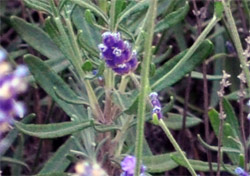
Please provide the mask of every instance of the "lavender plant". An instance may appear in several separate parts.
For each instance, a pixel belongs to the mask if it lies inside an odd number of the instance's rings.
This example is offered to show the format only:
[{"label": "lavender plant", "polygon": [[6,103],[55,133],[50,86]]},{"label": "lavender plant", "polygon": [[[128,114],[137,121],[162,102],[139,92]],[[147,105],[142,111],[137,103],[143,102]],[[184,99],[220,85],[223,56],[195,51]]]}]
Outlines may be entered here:
[{"label": "lavender plant", "polygon": [[[26,82],[24,78],[28,73],[28,69],[21,65],[11,72],[6,53],[0,51],[0,133],[2,137],[0,143],[0,169],[3,175],[42,175],[117,176],[143,176],[164,174],[169,175],[229,175],[249,175],[249,114],[249,104],[244,103],[249,97],[250,76],[248,59],[249,53],[249,33],[246,20],[250,15],[247,0],[232,2],[226,0],[206,2],[199,4],[195,1],[167,0],[146,0],[136,1],[114,0],[21,0],[23,6],[29,12],[38,12],[39,24],[28,14],[28,21],[19,17],[19,13],[7,18],[11,26],[17,33],[19,37],[15,47],[7,47],[10,62],[14,65],[23,59],[31,73]],[[24,105],[15,99],[27,89],[27,82],[30,83],[30,95],[24,98],[28,108],[26,115],[21,121],[13,121],[15,116],[24,117]],[[238,22],[232,14],[238,7],[243,21],[243,30],[237,30]],[[12,129],[7,132],[5,128],[6,124],[12,124]],[[29,145],[33,140],[35,148]],[[203,61],[202,72],[199,66]],[[229,48],[228,53],[224,48]],[[154,131],[159,131],[155,136]]]}]

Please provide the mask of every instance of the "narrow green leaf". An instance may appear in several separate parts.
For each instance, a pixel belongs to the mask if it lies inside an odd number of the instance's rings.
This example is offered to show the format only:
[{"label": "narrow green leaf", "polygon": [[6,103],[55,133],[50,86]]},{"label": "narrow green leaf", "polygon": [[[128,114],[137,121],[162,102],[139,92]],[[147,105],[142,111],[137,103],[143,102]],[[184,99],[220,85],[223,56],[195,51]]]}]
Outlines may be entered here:
[{"label": "narrow green leaf", "polygon": [[[18,142],[18,144],[15,150],[14,155],[14,159],[21,161],[23,160],[23,156],[24,142],[24,136],[22,135],[20,135],[18,139],[19,139]],[[11,168],[11,174],[14,175],[20,175],[22,171],[22,167],[19,166],[21,165],[13,165]]]},{"label": "narrow green leaf", "polygon": [[151,86],[154,91],[159,91],[163,89],[172,85],[178,81],[184,76],[191,71],[199,64],[205,59],[207,58],[212,51],[213,47],[213,45],[209,40],[205,40],[198,48],[194,54],[184,63],[177,67],[173,67],[183,58],[187,51],[187,50],[184,51],[179,54],[167,62],[161,67],[157,70],[154,77],[150,79]]},{"label": "narrow green leaf", "polygon": [[87,10],[85,10],[84,16],[85,18],[88,23],[93,25],[95,22],[95,17],[94,16],[88,8]]},{"label": "narrow green leaf", "polygon": [[74,120],[76,116],[83,119],[86,119],[86,112],[83,106],[81,105],[77,105],[65,102],[57,96],[54,90],[54,87],[56,87],[58,92],[60,92],[60,94],[65,95],[69,98],[67,99],[73,99],[77,100],[79,98],[78,97],[70,88],[61,78],[61,77],[56,74],[47,64],[36,57],[31,55],[26,55],[24,59],[28,66],[31,72],[40,86],[44,89],[67,114]]},{"label": "narrow green leaf", "polygon": [[72,134],[80,130],[82,130],[92,125],[92,122],[88,120],[89,121],[79,122],[66,122],[47,124],[38,125],[34,124],[24,124],[20,122],[15,121],[15,125],[17,128],[19,130],[25,134],[32,136],[34,136],[40,138],[55,138],[64,136]]},{"label": "narrow green leaf", "polygon": [[25,5],[33,9],[35,9],[41,11],[47,12],[47,13],[52,15],[53,14],[48,0],[36,0],[38,1],[30,0],[24,0]]},{"label": "narrow green leaf", "polygon": [[12,16],[11,19],[11,23],[13,27],[21,37],[24,40],[32,47],[38,51],[43,55],[49,58],[50,59],[63,59],[64,57],[64,55],[62,53],[49,37],[42,29],[32,24],[28,23],[22,19],[14,16]]},{"label": "narrow green leaf", "polygon": [[[194,170],[199,171],[208,172],[209,170],[209,164],[208,162],[204,162],[199,160],[193,160],[189,159],[190,164],[191,164],[194,169]],[[171,158],[172,159],[181,166],[185,167],[185,163],[181,157],[180,156],[172,155]],[[213,171],[217,171],[217,163],[212,163],[212,165]],[[227,164],[224,165],[228,168],[232,168],[232,166]],[[221,167],[221,171],[226,171],[224,167]],[[233,172],[233,169],[232,170]]]},{"label": "narrow green leaf", "polygon": [[[239,98],[239,96],[238,96],[240,92],[241,91],[235,91],[225,96],[226,99],[229,100],[238,100]],[[246,96],[243,98],[250,98],[250,91],[247,89],[243,90],[246,92]]]},{"label": "narrow green leaf", "polygon": [[117,91],[115,91],[113,92],[111,97],[115,104],[119,105],[120,106],[122,110],[128,110],[132,105],[136,98],[137,98],[138,92],[139,91],[135,90],[125,94],[126,93],[121,93]]},{"label": "narrow green leaf", "polygon": [[[72,137],[70,137],[64,144],[60,146],[60,147],[54,154],[46,163],[42,169],[38,174],[47,174],[55,172],[64,172],[65,170],[70,164],[71,163],[66,157],[70,150],[77,150],[77,148],[74,141]],[[77,139],[79,138],[77,137],[76,137]]]},{"label": "narrow green leaf", "polygon": [[73,2],[84,8],[89,9],[97,15],[101,17],[102,17],[103,20],[107,23],[108,21],[107,16],[103,13],[101,9],[93,3],[89,1],[85,0],[70,0]]},{"label": "narrow green leaf", "polygon": [[[235,133],[230,124],[226,122],[227,119],[225,119],[225,123],[224,123],[223,127],[224,131],[223,129],[222,143],[224,147],[227,147],[242,151],[241,146],[233,140],[228,137],[233,137],[233,138],[238,140],[238,139]],[[218,137],[219,131],[219,125],[220,123],[219,114],[215,109],[211,109],[208,113],[211,124],[214,131],[217,137]],[[238,154],[232,153],[227,153],[227,154],[232,162],[235,164],[238,164]]]},{"label": "narrow green leaf", "polygon": [[[3,156],[15,140],[17,138],[18,134],[18,130],[15,128],[13,129],[8,133],[6,137],[0,140],[0,159],[2,155]],[[25,117],[24,118],[21,122],[24,123],[28,123],[34,119],[35,115],[36,114],[31,114]]]},{"label": "narrow green leaf", "polygon": [[[198,135],[198,139],[201,144],[206,148],[212,151],[218,151],[218,146],[212,146],[208,144],[201,138],[199,134]],[[227,152],[236,153],[240,154],[242,152],[239,150],[228,147],[221,147],[222,152]]]},{"label": "narrow green leaf", "polygon": [[240,139],[241,137],[240,129],[238,119],[236,115],[232,106],[228,100],[224,98],[223,101],[223,106],[226,116],[225,122],[229,123],[231,126],[236,136]]},{"label": "narrow green leaf", "polygon": [[187,14],[189,10],[189,5],[187,1],[185,5],[185,6],[180,8],[177,10],[169,14],[157,23],[156,27],[155,28],[155,32],[158,32],[168,29],[178,23],[184,19]]},{"label": "narrow green leaf", "polygon": [[29,166],[25,163],[16,159],[11,158],[7,157],[1,157],[0,160],[0,162],[7,162],[7,163],[20,165],[28,169],[29,170],[30,170]]},{"label": "narrow green leaf", "polygon": [[160,154],[162,155],[145,156],[142,158],[143,162],[143,163],[147,168],[147,172],[152,173],[161,173],[167,171],[169,171],[179,166],[178,165],[178,164],[174,162],[171,158],[171,155],[176,156],[180,155],[177,153],[179,152],[171,152],[173,153]]},{"label": "narrow green leaf", "polygon": [[[167,116],[169,117],[165,118],[164,117],[164,121],[168,128],[172,129],[173,130],[178,130],[182,129],[182,123],[183,115],[181,115],[173,113],[168,113]],[[189,128],[197,125],[203,122],[202,121],[202,120],[196,117],[187,117],[186,120],[186,127]]]},{"label": "narrow green leaf", "polygon": [[[207,74],[207,76],[206,74],[207,80],[211,80],[212,81],[217,80],[221,80],[222,79],[222,75],[211,75]],[[203,74],[199,72],[193,71],[191,73],[191,77],[194,78],[199,79],[203,79]]]},{"label": "narrow green leaf", "polygon": [[[97,51],[97,46],[100,42],[101,44],[101,34],[100,30],[93,26],[88,23],[86,18],[85,15],[85,11],[88,11],[83,9],[79,7],[75,7],[72,14],[72,20],[78,31],[82,31],[82,33],[80,33],[80,37],[78,37],[83,39],[83,43],[88,45],[92,49]],[[97,57],[99,57],[99,52],[96,53],[98,53]]]},{"label": "narrow green leaf", "polygon": [[115,25],[119,25],[119,23],[128,17],[129,17],[133,14],[142,10],[143,9],[147,8],[149,5],[149,0],[143,0],[137,3],[133,2],[130,3],[133,3],[126,8],[126,9],[121,12],[117,19],[117,24]]}]

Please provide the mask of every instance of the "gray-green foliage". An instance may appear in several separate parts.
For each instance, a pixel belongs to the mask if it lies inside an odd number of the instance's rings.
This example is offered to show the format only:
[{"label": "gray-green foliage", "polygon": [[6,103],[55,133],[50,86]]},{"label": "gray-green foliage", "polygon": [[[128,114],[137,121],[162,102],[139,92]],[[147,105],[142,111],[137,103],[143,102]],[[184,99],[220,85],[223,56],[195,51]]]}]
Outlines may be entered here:
[{"label": "gray-green foliage", "polygon": [[[58,5],[52,0],[24,0],[25,6],[46,13],[46,18],[44,24],[29,23],[18,17],[14,16],[10,17],[11,24],[20,37],[32,48],[42,55],[36,56],[28,54],[26,50],[21,50],[9,56],[11,61],[21,54],[25,53],[24,60],[30,69],[31,75],[29,81],[39,85],[67,115],[71,120],[66,122],[60,119],[55,122],[53,116],[44,124],[30,123],[32,117],[27,117],[21,122],[15,122],[15,127],[0,143],[0,151],[1,161],[15,164],[11,170],[17,175],[21,174],[23,167],[30,169],[26,163],[22,162],[24,145],[27,135],[43,139],[52,139],[66,136],[70,136],[42,166],[32,168],[32,171],[39,171],[37,175],[67,175],[67,168],[79,154],[92,161],[96,160],[98,155],[103,152],[101,146],[106,147],[106,141],[110,146],[112,161],[119,162],[124,153],[132,155],[139,140],[143,142],[144,148],[136,147],[136,153],[144,151],[147,155],[142,157],[142,161],[147,167],[147,172],[153,174],[169,171],[179,166],[188,167],[178,152],[169,152],[157,155],[153,155],[143,136],[143,131],[139,131],[139,139],[135,142],[135,125],[144,125],[144,121],[135,119],[137,113],[143,116],[147,122],[151,122],[151,112],[147,95],[152,91],[162,92],[164,121],[165,125],[171,130],[181,130],[183,126],[183,114],[178,112],[181,108],[177,102],[170,98],[171,102],[167,104],[167,97],[173,95],[167,90],[177,84],[190,73],[192,78],[203,79],[203,75],[195,69],[213,54],[214,49],[213,41],[206,38],[223,15],[223,8],[220,2],[215,3],[214,17],[208,22],[201,34],[190,47],[186,48],[187,42],[181,43],[184,39],[184,32],[180,35],[175,33],[175,37],[182,36],[177,42],[182,52],[173,56],[172,46],[158,55],[157,50],[161,49],[162,42],[156,43],[156,50],[152,49],[152,41],[158,34],[170,37],[174,29],[180,31],[190,10],[190,2],[184,2],[172,0],[159,0],[157,9],[152,8],[153,0],[129,1],[121,0],[113,1],[100,0],[96,2],[88,0],[60,0]],[[139,77],[138,71],[123,78],[110,72],[99,57],[98,44],[102,42],[101,35],[104,30],[118,31],[131,42],[133,47],[138,50],[138,58],[143,64],[146,57],[147,63],[143,66],[139,66],[148,77]],[[243,152],[242,146],[235,141],[241,141],[240,127],[234,109],[228,100],[238,100],[236,91],[223,98],[223,105],[226,116],[222,140],[222,150],[229,158],[234,165],[240,165],[239,154]],[[195,112],[196,114],[189,113],[186,118],[186,128],[191,128],[204,123],[201,115]],[[217,137],[219,133],[219,113],[213,108],[208,114],[213,130]],[[209,172],[208,162],[196,160],[188,160],[195,171]],[[17,129],[21,134],[16,149],[21,151],[15,151],[14,158],[2,157],[8,150],[18,136]],[[209,150],[218,151],[218,147],[209,145],[199,136],[199,141]],[[111,121],[106,121],[104,112],[109,112],[104,108],[110,103]],[[222,75],[207,75],[207,81],[220,80]],[[232,172],[235,166],[225,164],[221,170]],[[218,84],[213,90],[212,95],[216,96]],[[92,69],[98,69],[97,75],[92,74]],[[213,170],[216,171],[217,163],[212,163]],[[188,26],[191,32],[197,29]],[[149,67],[150,75],[144,67]],[[105,162],[106,154],[101,157]],[[151,13],[156,14],[156,21]],[[107,137],[100,140],[101,135]],[[143,103],[146,108],[140,108]],[[216,105],[217,100],[211,104]],[[144,86],[141,90],[141,82]],[[222,71],[217,69],[218,74]],[[173,114],[172,110],[177,110]]]}]

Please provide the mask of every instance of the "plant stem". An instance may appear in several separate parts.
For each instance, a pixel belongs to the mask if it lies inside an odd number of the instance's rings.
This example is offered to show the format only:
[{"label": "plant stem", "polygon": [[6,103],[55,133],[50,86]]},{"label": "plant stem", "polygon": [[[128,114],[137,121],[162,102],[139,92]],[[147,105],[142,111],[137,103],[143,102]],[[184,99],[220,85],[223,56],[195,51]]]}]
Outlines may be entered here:
[{"label": "plant stem", "polygon": [[137,120],[136,139],[135,155],[137,159],[135,171],[135,176],[139,176],[140,174],[141,164],[142,152],[143,148],[144,130],[145,115],[146,105],[146,99],[148,95],[149,82],[148,77],[149,79],[149,71],[150,63],[152,52],[152,43],[154,31],[154,21],[156,17],[157,9],[157,1],[155,0],[151,0],[150,2],[149,11],[150,15],[147,20],[146,36],[144,45],[144,49],[145,49],[142,69],[141,74],[141,93],[139,97],[138,108]]},{"label": "plant stem", "polygon": [[227,18],[229,26],[231,31],[232,39],[236,48],[236,50],[238,54],[239,59],[242,67],[242,69],[245,75],[247,84],[248,86],[249,91],[250,89],[250,74],[249,69],[247,65],[246,57],[243,54],[243,50],[239,35],[237,29],[232,13],[229,6],[229,2],[228,4],[224,1],[226,0],[222,0],[223,6],[224,6],[225,14]]},{"label": "plant stem", "polygon": [[95,116],[96,117],[100,119],[98,120],[103,120],[103,114],[100,107],[93,89],[89,81],[84,79],[84,75],[85,75],[82,69],[81,70],[82,60],[80,50],[75,37],[72,25],[69,19],[64,20],[66,21],[67,29],[68,27],[69,37],[67,34],[65,30],[59,17],[56,17],[55,20],[57,27],[58,28],[60,33],[62,36],[64,43],[68,48],[69,49],[69,53],[67,54],[70,60],[76,71],[78,76],[80,79],[85,85],[89,99],[90,103],[90,105]]},{"label": "plant stem", "polygon": [[223,98],[224,97],[220,96],[219,106],[220,110],[220,114],[219,116],[220,120],[219,129],[218,142],[218,146],[217,161],[218,166],[217,168],[217,172],[216,176],[220,176],[220,172],[221,158],[222,160],[221,155],[222,152],[221,151],[222,140],[223,132],[224,118],[223,103],[222,105]]},{"label": "plant stem", "polygon": [[240,94],[239,98],[240,98],[239,102],[240,110],[240,126],[242,138],[242,143],[244,150],[244,158],[245,156],[244,165],[244,170],[246,171],[248,170],[247,166],[248,156],[248,151],[246,143],[245,127],[244,120],[244,84],[242,80],[240,80]]},{"label": "plant stem", "polygon": [[182,156],[184,161],[185,161],[187,169],[188,169],[192,176],[196,176],[198,174],[196,174],[194,169],[192,167],[190,163],[186,157],[184,153],[172,135],[168,128],[165,124],[163,120],[161,118],[159,121],[160,128],[161,127],[174,147],[176,151],[178,151],[181,155]]},{"label": "plant stem", "polygon": [[116,0],[111,0],[110,16],[110,27],[109,27],[111,31],[115,31],[114,32],[116,31],[115,24],[115,20],[116,22],[115,17],[116,11],[115,13],[116,8],[115,10],[116,2]]}]

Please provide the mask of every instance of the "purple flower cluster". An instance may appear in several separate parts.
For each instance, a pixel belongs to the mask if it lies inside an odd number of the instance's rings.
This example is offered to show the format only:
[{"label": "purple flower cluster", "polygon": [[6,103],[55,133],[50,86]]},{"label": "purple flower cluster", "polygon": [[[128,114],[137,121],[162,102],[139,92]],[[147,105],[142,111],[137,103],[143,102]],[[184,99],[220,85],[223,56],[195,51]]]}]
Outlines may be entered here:
[{"label": "purple flower cluster", "polygon": [[[121,169],[122,167],[123,173],[122,172],[121,176],[134,176],[134,172],[136,165],[136,157],[132,156],[128,155],[130,156],[126,156],[121,162]],[[147,166],[142,165],[141,168],[141,172],[140,176],[144,176],[145,175],[146,167]]]},{"label": "purple flower cluster", "polygon": [[158,94],[155,92],[151,92],[153,93],[150,93],[149,97],[152,105],[153,107],[152,112],[152,116],[155,116],[155,114],[158,118],[159,119],[163,118],[163,115],[161,110],[162,108],[161,109],[161,104],[158,98]]},{"label": "purple flower cluster", "polygon": [[87,163],[89,162],[81,161],[83,162],[78,162],[75,167],[76,174],[73,175],[76,176],[107,176],[106,172],[96,163],[94,164]]},{"label": "purple flower cluster", "polygon": [[99,44],[98,47],[101,53],[101,59],[102,57],[105,61],[108,67],[109,67],[115,72],[118,74],[123,75],[133,71],[137,68],[138,64],[136,51],[131,52],[133,51],[130,45],[127,41],[123,41],[121,37],[120,33],[116,33],[106,32],[102,34],[102,42],[104,43]]},{"label": "purple flower cluster", "polygon": [[240,167],[238,167],[235,169],[235,173],[239,176],[250,176],[249,174]]},{"label": "purple flower cluster", "polygon": [[16,117],[23,117],[25,112],[25,109],[23,103],[21,102],[16,101],[17,95],[25,91],[27,87],[27,84],[24,78],[28,73],[29,72],[27,67],[23,65],[18,66],[14,72],[12,69],[9,63],[5,61],[6,55],[4,51],[0,49],[0,128],[1,126],[0,134],[5,131],[7,130],[7,125],[13,123],[13,118]]}]

